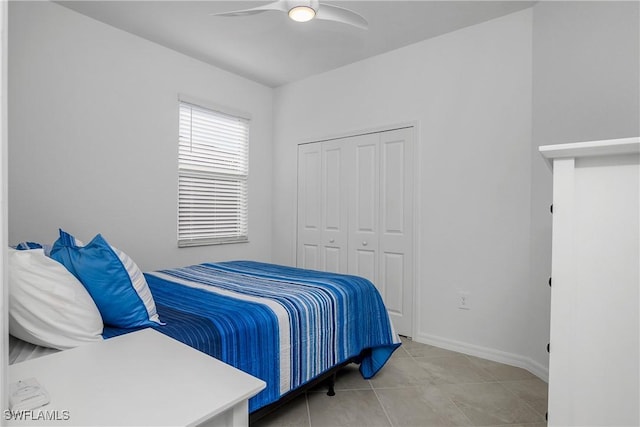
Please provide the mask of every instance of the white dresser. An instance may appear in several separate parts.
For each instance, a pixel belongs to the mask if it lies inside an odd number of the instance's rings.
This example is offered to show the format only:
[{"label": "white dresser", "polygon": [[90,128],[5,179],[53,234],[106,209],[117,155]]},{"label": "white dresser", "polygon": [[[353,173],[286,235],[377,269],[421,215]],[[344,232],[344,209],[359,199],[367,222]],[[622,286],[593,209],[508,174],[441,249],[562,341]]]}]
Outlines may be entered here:
[{"label": "white dresser", "polygon": [[33,411],[32,420],[7,419],[6,412],[3,418],[8,425],[123,426],[248,426],[248,399],[266,387],[264,382],[177,341],[151,329],[146,329],[100,342],[94,343],[9,366],[9,382],[35,377],[48,392],[51,400],[49,404]]},{"label": "white dresser", "polygon": [[640,196],[640,137],[613,140],[543,146],[539,150],[553,167],[553,215],[551,312],[548,422],[550,426],[640,426],[640,292]]}]

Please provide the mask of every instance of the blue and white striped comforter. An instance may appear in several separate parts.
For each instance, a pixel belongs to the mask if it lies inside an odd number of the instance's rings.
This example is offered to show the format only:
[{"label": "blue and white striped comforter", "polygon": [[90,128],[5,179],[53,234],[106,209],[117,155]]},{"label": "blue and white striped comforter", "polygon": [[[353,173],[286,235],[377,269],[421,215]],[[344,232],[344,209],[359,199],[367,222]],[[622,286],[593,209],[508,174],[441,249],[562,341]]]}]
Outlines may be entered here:
[{"label": "blue and white striped comforter", "polygon": [[145,274],[161,318],[167,325],[154,327],[160,331],[265,381],[268,387],[249,401],[249,410],[254,411],[275,401],[288,392],[303,385],[334,366],[362,354],[360,370],[364,378],[371,378],[383,365],[400,344],[378,292],[370,282],[360,277],[321,272],[247,261],[214,263],[209,263],[153,272]]}]

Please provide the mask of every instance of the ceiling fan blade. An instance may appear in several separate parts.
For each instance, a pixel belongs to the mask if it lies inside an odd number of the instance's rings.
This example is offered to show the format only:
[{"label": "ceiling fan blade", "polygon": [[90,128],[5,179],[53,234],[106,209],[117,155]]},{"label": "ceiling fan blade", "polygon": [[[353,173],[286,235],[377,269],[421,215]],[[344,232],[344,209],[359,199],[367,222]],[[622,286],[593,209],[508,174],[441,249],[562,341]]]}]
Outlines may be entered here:
[{"label": "ceiling fan blade", "polygon": [[278,1],[270,3],[264,5],[253,8],[219,13],[213,13],[209,15],[216,16],[231,17],[252,15],[273,10],[287,12],[288,10],[286,3],[286,1]]},{"label": "ceiling fan blade", "polygon": [[323,3],[321,3],[314,18],[322,20],[327,20],[339,22],[357,27],[364,30],[368,29],[368,22],[359,14],[351,10],[337,6]]}]

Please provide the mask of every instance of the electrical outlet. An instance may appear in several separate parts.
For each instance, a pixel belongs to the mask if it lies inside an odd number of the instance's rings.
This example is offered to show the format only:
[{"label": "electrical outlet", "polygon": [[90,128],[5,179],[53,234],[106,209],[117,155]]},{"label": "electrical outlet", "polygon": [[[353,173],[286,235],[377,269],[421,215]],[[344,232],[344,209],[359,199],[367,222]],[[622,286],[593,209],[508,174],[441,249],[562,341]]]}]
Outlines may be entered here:
[{"label": "electrical outlet", "polygon": [[470,296],[469,292],[462,291],[458,291],[458,308],[461,309],[465,310],[469,310],[471,309],[470,300]]}]

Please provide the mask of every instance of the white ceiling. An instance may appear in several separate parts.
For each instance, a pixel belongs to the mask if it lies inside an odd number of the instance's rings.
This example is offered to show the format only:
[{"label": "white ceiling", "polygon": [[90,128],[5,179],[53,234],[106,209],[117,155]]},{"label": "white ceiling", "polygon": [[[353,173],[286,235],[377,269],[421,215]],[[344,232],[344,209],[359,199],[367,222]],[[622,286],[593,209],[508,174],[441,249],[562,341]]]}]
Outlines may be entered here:
[{"label": "white ceiling", "polygon": [[57,1],[62,5],[85,15],[221,68],[269,86],[275,87],[468,26],[530,7],[534,1],[402,1],[398,0],[376,1],[349,1],[327,0],[328,3],[352,9],[369,21],[369,29],[365,30],[329,21],[292,22],[284,13],[272,12],[240,17],[217,17],[209,14],[253,7],[267,3],[263,1],[92,1]]}]

